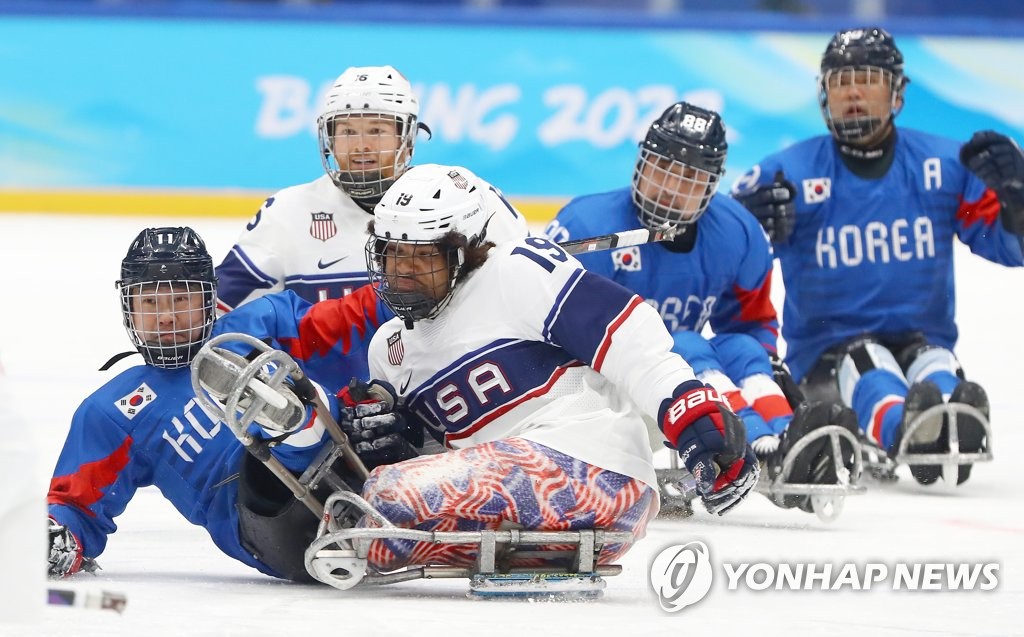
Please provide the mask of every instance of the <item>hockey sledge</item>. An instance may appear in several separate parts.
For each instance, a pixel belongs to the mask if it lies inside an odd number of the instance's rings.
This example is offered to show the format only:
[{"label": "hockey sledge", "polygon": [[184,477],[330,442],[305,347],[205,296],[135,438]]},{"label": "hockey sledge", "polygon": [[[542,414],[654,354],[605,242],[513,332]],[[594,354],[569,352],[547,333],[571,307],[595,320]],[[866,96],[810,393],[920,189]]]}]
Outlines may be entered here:
[{"label": "hockey sledge", "polygon": [[664,518],[684,518],[692,516],[694,512],[692,502],[699,497],[696,488],[696,482],[691,473],[679,464],[679,455],[673,452],[669,456],[669,468],[656,468],[655,472],[657,479],[661,503],[658,516]]},{"label": "hockey sledge", "polygon": [[[313,494],[322,484],[335,491],[348,488],[347,484],[335,470],[337,460],[342,459],[349,470],[358,478],[365,479],[369,472],[349,444],[347,437],[315,391],[310,392],[317,412],[331,439],[313,462],[298,479],[269,452],[274,442],[254,435],[247,430],[263,408],[282,399],[276,390],[289,379],[297,385],[309,382],[301,369],[291,356],[251,336],[238,333],[229,333],[217,336],[206,343],[193,359],[191,378],[197,400],[209,413],[218,415],[247,450],[259,460],[319,519],[326,505]],[[253,352],[246,357],[224,347],[228,343],[242,344]],[[223,397],[223,406],[206,393],[211,391]],[[238,408],[243,397],[250,401],[244,411]]]},{"label": "hockey sledge", "polygon": [[[867,489],[859,483],[865,466],[859,439],[849,431],[839,426],[830,425],[817,428],[796,442],[782,461],[781,468],[773,478],[767,469],[763,468],[755,490],[781,506],[785,496],[810,496],[812,511],[824,522],[831,522],[841,513],[847,496],[865,494]],[[679,465],[677,456],[671,455],[669,469],[655,469],[662,503],[659,517],[686,517],[693,514],[692,502],[699,498],[694,478],[687,470]],[[795,483],[790,481],[795,459],[804,449],[823,438],[829,438],[837,479],[834,484],[819,484]],[[842,463],[841,440],[847,442],[854,450],[853,468],[848,468]]]},{"label": "hockey sledge", "polygon": [[[992,434],[990,422],[980,410],[968,404],[951,402],[933,406],[920,413],[908,426],[894,455],[889,455],[876,446],[865,446],[865,456],[871,475],[883,481],[896,481],[895,468],[900,465],[940,465],[944,484],[951,488],[956,485],[959,467],[992,460]],[[939,432],[939,436],[945,435],[948,451],[929,453],[915,453],[908,450],[913,440],[929,430]],[[961,452],[961,419],[971,418],[980,424],[983,432],[983,443],[978,451]]]},{"label": "hockey sledge", "polygon": [[[635,542],[632,533],[597,530],[557,531],[498,530],[434,532],[396,527],[360,496],[349,491],[337,491],[328,498],[316,538],[305,553],[306,569],[315,579],[341,590],[348,590],[356,586],[375,586],[422,579],[445,578],[470,579],[469,596],[475,598],[505,598],[582,600],[601,598],[605,584],[604,578],[621,573],[620,565],[597,565],[598,556],[605,545]],[[380,539],[393,539],[442,544],[474,545],[478,547],[476,562],[470,567],[435,565],[411,566],[389,572],[379,572],[370,565],[367,558],[371,543]],[[545,566],[518,567],[513,564],[519,559],[544,559]],[[542,550],[549,545],[571,545],[569,550]],[[358,517],[367,526],[351,526]]]},{"label": "hockey sledge", "polygon": [[[769,477],[771,472],[764,471],[755,489],[780,506],[786,496],[809,496],[812,510],[819,519],[827,523],[836,519],[842,511],[847,496],[864,494],[867,490],[860,482],[864,467],[860,442],[858,437],[845,428],[834,425],[826,425],[813,430],[796,441],[781,462],[781,467],[774,477]],[[796,458],[804,449],[826,437],[831,448],[831,458],[834,465],[836,480],[834,484],[795,483],[790,480]],[[843,462],[842,444],[845,440],[853,448],[853,467],[847,468]]]},{"label": "hockey sledge", "polygon": [[[604,545],[635,542],[632,533],[596,530],[562,531],[503,530],[471,532],[430,532],[396,527],[351,489],[335,469],[340,458],[354,475],[364,480],[369,473],[315,391],[309,392],[331,438],[314,461],[298,479],[269,452],[274,441],[255,436],[247,431],[261,410],[282,400],[277,390],[288,379],[297,386],[309,381],[292,357],[248,335],[234,333],[217,336],[206,343],[193,360],[191,379],[198,402],[212,414],[218,414],[246,449],[270,469],[294,495],[320,519],[316,538],[305,552],[305,568],[313,578],[341,590],[431,578],[464,578],[470,580],[469,595],[474,598],[506,598],[584,600],[602,597],[606,577],[621,573],[620,565],[597,565],[597,560]],[[478,546],[478,557],[472,568],[435,565],[409,567],[386,573],[376,571],[366,560],[371,542],[376,539],[401,539],[446,544],[470,544]],[[514,561],[531,558],[544,560],[545,566],[515,567]],[[332,492],[323,503],[313,493],[324,485]],[[550,545],[571,545],[571,550],[539,550]],[[223,346],[230,344],[237,350],[252,350],[246,357]],[[243,398],[248,402],[244,409],[238,408]]]}]

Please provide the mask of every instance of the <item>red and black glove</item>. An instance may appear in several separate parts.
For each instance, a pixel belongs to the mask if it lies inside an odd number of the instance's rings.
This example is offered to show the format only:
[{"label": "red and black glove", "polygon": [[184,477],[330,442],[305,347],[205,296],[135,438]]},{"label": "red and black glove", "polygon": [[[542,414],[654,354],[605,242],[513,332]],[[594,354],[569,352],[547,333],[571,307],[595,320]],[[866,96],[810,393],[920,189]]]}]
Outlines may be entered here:
[{"label": "red and black glove", "polygon": [[996,194],[1001,206],[1000,215],[1001,222],[1006,230],[1019,236],[1024,236],[1024,153],[1014,140],[996,131],[981,131],[975,133],[970,140],[961,147],[960,159],[963,164],[976,175]]},{"label": "red and black glove", "polygon": [[697,490],[709,512],[721,515],[736,505],[752,490],[758,479],[759,467],[753,451],[746,441],[746,431],[742,421],[732,411],[715,389],[696,380],[681,383],[670,398],[663,401],[659,413],[659,425],[671,446],[677,450],[685,466],[695,478]]}]

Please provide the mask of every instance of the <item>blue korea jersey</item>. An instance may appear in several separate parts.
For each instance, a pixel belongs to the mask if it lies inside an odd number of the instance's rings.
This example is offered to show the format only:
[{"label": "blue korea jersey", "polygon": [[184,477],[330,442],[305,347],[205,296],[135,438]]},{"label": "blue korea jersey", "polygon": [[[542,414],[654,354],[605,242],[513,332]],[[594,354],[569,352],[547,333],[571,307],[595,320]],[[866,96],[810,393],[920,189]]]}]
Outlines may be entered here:
[{"label": "blue korea jersey", "polygon": [[[237,510],[237,476],[245,450],[226,425],[212,414],[206,413],[196,400],[190,381],[190,368],[168,369],[142,365],[128,368],[85,399],[75,413],[48,492],[49,514],[77,535],[86,557],[96,557],[104,550],[108,536],[116,530],[115,521],[139,488],[154,485],[189,522],[205,528],[218,548],[226,554],[265,573],[278,576],[242,547],[239,537]],[[368,285],[347,297],[312,306],[289,291],[260,298],[218,319],[213,333],[243,332],[260,338],[273,336],[275,345],[293,355],[330,394],[353,376],[366,377],[365,347],[378,326],[393,315],[384,312]],[[303,471],[319,450],[319,438],[304,445],[290,444],[308,432],[300,432],[272,451],[291,470]]]},{"label": "blue korea jersey", "polygon": [[786,292],[783,314],[783,336],[787,344],[787,361],[795,378],[800,380],[826,349],[866,332],[895,337],[917,330],[932,343],[952,349],[957,339],[953,269],[953,237],[958,237],[974,253],[993,262],[1011,266],[1024,266],[1020,239],[1002,228],[998,220],[999,204],[994,194],[958,160],[960,142],[901,127],[897,133],[892,165],[882,178],[861,179],[845,167],[831,136],[819,136],[794,145],[761,161],[737,185],[770,183],[778,170],[797,186],[795,230],[786,243],[775,243],[775,254],[779,258]]},{"label": "blue korea jersey", "polygon": [[[696,243],[689,252],[677,252],[657,243],[586,254],[575,255],[588,270],[603,275],[636,292],[657,309],[670,332],[689,330],[699,333],[708,322],[716,333],[748,333],[772,353],[776,350],[778,331],[777,315],[770,299],[772,255],[763,231],[754,218],[738,203],[726,196],[714,194],[705,213],[696,222]],[[609,192],[578,197],[565,206],[546,230],[548,237],[558,242],[642,228],[629,187]]]}]

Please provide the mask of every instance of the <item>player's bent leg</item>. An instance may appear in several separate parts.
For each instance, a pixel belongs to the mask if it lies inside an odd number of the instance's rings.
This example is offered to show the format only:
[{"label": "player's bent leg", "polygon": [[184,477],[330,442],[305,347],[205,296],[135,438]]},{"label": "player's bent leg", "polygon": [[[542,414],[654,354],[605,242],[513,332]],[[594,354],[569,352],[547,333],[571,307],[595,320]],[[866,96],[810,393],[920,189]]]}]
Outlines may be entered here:
[{"label": "player's bent leg", "polygon": [[[774,503],[785,508],[796,507],[808,512],[817,512],[816,508],[826,496],[836,499],[852,493],[859,476],[858,462],[860,453],[856,415],[849,409],[834,403],[806,402],[798,407],[792,420],[784,432],[779,449],[768,459],[769,497]],[[819,489],[808,489],[808,493],[785,493],[794,485],[819,485]],[[831,432],[836,432],[834,441]]]},{"label": "player's bent leg", "polygon": [[[944,418],[942,414],[934,414],[933,408],[943,404],[942,394],[938,386],[929,381],[920,381],[911,386],[905,398],[900,424],[890,442],[887,438],[885,447],[894,458],[900,459],[900,451],[904,438],[908,438],[904,450],[910,454],[935,454],[948,452],[948,438],[943,434]],[[941,465],[929,464],[910,464],[910,469],[915,480],[922,485],[928,485],[937,481],[942,473]]]},{"label": "player's bent leg", "polygon": [[780,434],[793,417],[793,408],[783,390],[775,380],[771,360],[765,350],[757,340],[746,334],[721,334],[715,336],[711,341],[726,374],[736,381],[745,400],[765,421],[774,434]]},{"label": "player's bent leg", "polygon": [[[366,501],[396,526],[429,531],[469,531],[510,528],[546,531],[566,531],[590,529],[631,532],[637,540],[643,536],[649,519],[656,508],[655,490],[638,480],[590,465],[536,443],[518,438],[510,438],[439,455],[422,457],[373,470],[362,492]],[[476,558],[478,546],[385,539],[372,542],[367,559],[377,570],[388,571],[409,565],[470,566]],[[611,563],[630,547],[622,544],[603,547],[598,563]],[[545,546],[545,550],[554,551],[571,547]]]},{"label": "player's bent leg", "polygon": [[238,499],[237,504],[239,531],[239,538],[243,547],[263,563],[275,571],[283,578],[299,582],[311,582],[315,581],[307,572],[304,565],[304,551],[316,536],[318,519],[265,465],[249,454],[245,454],[239,474]]},{"label": "player's bent leg", "polygon": [[[935,345],[924,343],[906,350],[902,364],[907,368],[907,376],[912,382],[923,380],[935,383],[951,407],[944,416],[939,435],[943,442],[932,446],[943,452],[953,452],[951,437],[955,432],[957,453],[978,453],[988,450],[989,404],[987,394],[981,386],[974,382],[965,380],[961,365],[951,350]],[[956,484],[961,484],[969,478],[972,464],[959,464]],[[950,422],[956,422],[956,432],[951,431]],[[955,405],[967,406],[972,409],[954,409]]]},{"label": "player's bent leg", "polygon": [[[957,414],[959,451],[970,453],[977,453],[989,449],[988,426],[990,408],[987,394],[981,386],[971,381],[963,380],[955,388],[948,402],[966,405],[975,408],[980,416],[969,412]],[[962,485],[970,476],[972,465],[966,464],[958,466],[958,476],[957,483]]]}]

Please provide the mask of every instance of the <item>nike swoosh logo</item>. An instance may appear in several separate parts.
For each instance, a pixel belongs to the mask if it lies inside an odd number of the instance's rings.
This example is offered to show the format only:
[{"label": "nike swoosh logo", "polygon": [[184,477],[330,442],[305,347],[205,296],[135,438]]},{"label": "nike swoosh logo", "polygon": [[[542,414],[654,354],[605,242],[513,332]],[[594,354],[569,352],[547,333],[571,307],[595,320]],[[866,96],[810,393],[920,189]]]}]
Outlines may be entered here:
[{"label": "nike swoosh logo", "polygon": [[322,258],[318,262],[318,269],[325,269],[347,258],[347,255],[342,257],[325,263]]},{"label": "nike swoosh logo", "polygon": [[399,394],[404,395],[408,387],[411,380],[412,372],[410,372],[404,382],[401,386],[399,390]]}]

